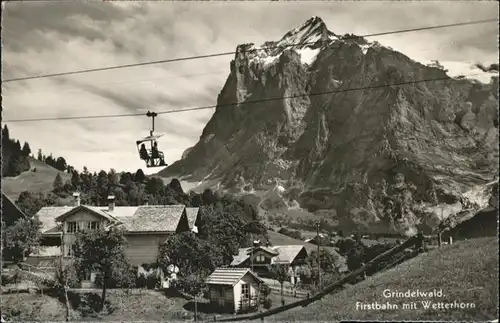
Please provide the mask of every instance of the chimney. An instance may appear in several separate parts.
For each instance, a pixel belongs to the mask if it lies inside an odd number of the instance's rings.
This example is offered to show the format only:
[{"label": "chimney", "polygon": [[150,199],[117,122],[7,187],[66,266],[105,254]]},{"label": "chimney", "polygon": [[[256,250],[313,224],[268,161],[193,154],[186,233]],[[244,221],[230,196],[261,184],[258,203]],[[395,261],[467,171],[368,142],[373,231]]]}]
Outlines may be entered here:
[{"label": "chimney", "polygon": [[73,193],[74,201],[74,206],[76,207],[80,206],[80,194],[79,192],[75,192]]},{"label": "chimney", "polygon": [[111,195],[107,197],[108,203],[108,211],[114,211],[115,203],[115,196]]}]

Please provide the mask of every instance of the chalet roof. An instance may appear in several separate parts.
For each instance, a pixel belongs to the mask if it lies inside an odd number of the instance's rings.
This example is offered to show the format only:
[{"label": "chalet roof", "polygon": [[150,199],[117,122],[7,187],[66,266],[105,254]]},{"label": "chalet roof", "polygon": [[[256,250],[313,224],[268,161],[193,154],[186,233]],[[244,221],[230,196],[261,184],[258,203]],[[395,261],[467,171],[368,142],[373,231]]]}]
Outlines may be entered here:
[{"label": "chalet roof", "polygon": [[81,206],[77,206],[73,207],[68,211],[62,214],[55,219],[57,221],[61,221],[68,216],[72,214],[76,213],[81,210],[86,210],[101,216],[108,220],[112,221],[112,222],[116,220],[116,218],[103,210],[101,207],[96,207],[84,205],[79,205]]},{"label": "chalet roof", "polygon": [[52,233],[54,234],[60,232],[57,221],[62,220],[67,216],[81,210],[87,210],[122,226],[129,232],[175,232],[185,209],[185,205],[169,205],[125,206],[117,206],[111,211],[106,207],[100,207],[92,206],[82,205],[77,206],[44,207],[38,211],[37,215],[42,223],[42,233],[48,234]]},{"label": "chalet roof", "polygon": [[254,273],[249,269],[247,268],[216,268],[214,272],[210,276],[205,279],[205,284],[216,285],[228,285],[233,286],[239,282],[246,274],[250,274],[259,282],[263,283],[263,281]]},{"label": "chalet roof", "polygon": [[192,229],[194,227],[197,220],[198,214],[199,212],[199,208],[195,207],[187,207],[186,209],[186,213],[188,220],[189,224],[189,228]]},{"label": "chalet roof", "polygon": [[57,207],[42,207],[36,214],[41,222],[41,232],[44,233],[48,231],[54,231],[54,229],[57,225],[56,218],[66,213],[75,207],[68,206],[61,206]]},{"label": "chalet roof", "polygon": [[105,213],[110,215],[116,218],[132,216],[136,213],[139,206],[115,206],[113,210],[111,212],[107,206],[93,206],[92,209],[98,210]]},{"label": "chalet roof", "polygon": [[256,251],[261,250],[262,250],[272,255],[277,255],[280,253],[273,247],[264,246],[260,246],[253,249]]},{"label": "chalet roof", "polygon": [[160,206],[141,206],[137,208],[137,210],[133,216],[117,217],[127,231],[132,232],[173,232],[177,230],[177,228],[185,209],[185,205],[162,205]]},{"label": "chalet roof", "polygon": [[305,247],[300,245],[285,245],[283,246],[276,246],[272,247],[278,252],[277,256],[272,258],[271,260],[271,264],[279,264],[277,263],[285,264],[289,264],[293,262],[293,261],[298,255],[302,250],[305,250]]},{"label": "chalet roof", "polygon": [[[261,247],[257,247],[264,250],[265,250],[274,255],[271,259],[271,264],[289,264],[293,262],[293,261],[302,250],[303,249],[307,251],[303,245],[282,245],[284,246]],[[239,265],[245,261],[250,258],[251,252],[251,248],[240,248],[238,251],[238,255],[234,256],[232,261],[231,266],[235,266]],[[256,251],[256,249],[253,250]]]},{"label": "chalet roof", "polygon": [[[317,233],[315,232],[302,232],[301,234],[305,239],[306,237],[305,241],[311,241],[317,239]],[[327,238],[327,235],[323,233],[319,233],[319,237],[322,238]]]},{"label": "chalet roof", "polygon": [[230,265],[232,266],[236,266],[241,264],[242,263],[250,257],[250,248],[240,248],[237,255],[233,255],[233,259]]},{"label": "chalet roof", "polygon": [[6,195],[2,192],[2,215],[3,221],[9,224],[12,222],[12,223],[16,221],[21,217],[26,218],[26,216],[22,210],[20,210],[18,206]]}]

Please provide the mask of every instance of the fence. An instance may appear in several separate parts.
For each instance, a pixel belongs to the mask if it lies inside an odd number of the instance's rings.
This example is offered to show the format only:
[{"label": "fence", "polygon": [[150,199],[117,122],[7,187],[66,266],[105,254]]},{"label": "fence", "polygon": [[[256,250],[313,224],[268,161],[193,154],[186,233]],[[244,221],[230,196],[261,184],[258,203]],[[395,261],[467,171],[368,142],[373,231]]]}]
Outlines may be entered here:
[{"label": "fence", "polygon": [[246,313],[250,311],[252,311],[258,308],[259,302],[260,301],[258,296],[253,296],[249,298],[243,298],[240,300],[238,312],[241,313]]},{"label": "fence", "polygon": [[379,263],[386,258],[402,251],[407,248],[414,246],[418,249],[423,246],[424,240],[423,234],[417,234],[401,244],[379,255],[365,264],[365,265],[355,270],[350,274],[335,282],[326,287],[315,295],[311,297],[263,312],[255,314],[245,315],[241,315],[236,317],[218,318],[220,319],[215,318],[216,321],[224,322],[235,321],[244,321],[248,320],[263,319],[265,317],[280,313],[293,308],[301,306],[304,307],[315,301],[319,300],[326,295],[336,290],[345,284],[363,273],[371,267]]},{"label": "fence", "polygon": [[[297,290],[294,291],[289,289],[284,289],[282,293],[286,296],[299,298],[303,298],[307,297],[308,292],[307,291]],[[279,294],[281,294],[281,288],[272,286],[269,286],[270,289],[272,293]]]}]

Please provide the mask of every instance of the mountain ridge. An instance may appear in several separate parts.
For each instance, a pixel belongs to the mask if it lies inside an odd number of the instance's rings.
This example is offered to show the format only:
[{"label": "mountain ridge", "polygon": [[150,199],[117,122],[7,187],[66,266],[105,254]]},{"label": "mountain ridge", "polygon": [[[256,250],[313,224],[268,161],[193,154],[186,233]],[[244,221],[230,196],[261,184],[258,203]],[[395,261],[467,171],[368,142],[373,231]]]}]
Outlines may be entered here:
[{"label": "mountain ridge", "polygon": [[[487,200],[487,195],[474,201],[466,193],[493,180],[498,170],[498,109],[496,88],[498,77],[488,84],[461,79],[453,79],[396,86],[392,85],[421,80],[447,78],[446,71],[434,66],[425,66],[396,51],[354,35],[338,36],[328,30],[321,20],[313,17],[275,42],[265,42],[275,51],[255,49],[254,44],[239,45],[230,66],[230,73],[218,97],[216,111],[204,129],[199,141],[183,158],[159,173],[160,176],[180,176],[195,181],[215,181],[224,189],[243,188],[261,190],[277,184],[285,187],[284,197],[309,210],[334,208],[341,221],[365,228],[382,227],[413,232],[422,221],[422,205],[454,204],[460,201],[463,210],[468,209],[464,204]],[[305,61],[303,52],[312,48],[317,51]],[[288,40],[297,38],[305,42],[289,46]],[[309,95],[333,91],[339,92],[329,95]],[[281,101],[266,98],[287,97]],[[371,88],[367,90],[351,90],[357,88]]]}]

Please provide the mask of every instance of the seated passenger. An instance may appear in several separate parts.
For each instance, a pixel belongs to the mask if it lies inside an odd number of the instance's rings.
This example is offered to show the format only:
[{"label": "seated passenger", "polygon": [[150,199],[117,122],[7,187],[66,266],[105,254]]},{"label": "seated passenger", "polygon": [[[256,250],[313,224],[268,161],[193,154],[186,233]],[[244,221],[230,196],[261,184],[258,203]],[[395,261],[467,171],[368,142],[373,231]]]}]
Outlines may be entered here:
[{"label": "seated passenger", "polygon": [[159,158],[159,153],[158,149],[157,142],[155,142],[152,148],[152,158]]},{"label": "seated passenger", "polygon": [[143,143],[140,148],[140,158],[143,160],[149,160],[149,155],[146,148],[145,149],[145,144]]}]

